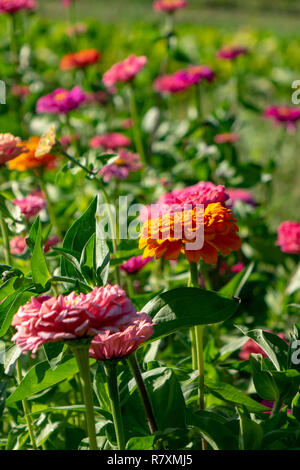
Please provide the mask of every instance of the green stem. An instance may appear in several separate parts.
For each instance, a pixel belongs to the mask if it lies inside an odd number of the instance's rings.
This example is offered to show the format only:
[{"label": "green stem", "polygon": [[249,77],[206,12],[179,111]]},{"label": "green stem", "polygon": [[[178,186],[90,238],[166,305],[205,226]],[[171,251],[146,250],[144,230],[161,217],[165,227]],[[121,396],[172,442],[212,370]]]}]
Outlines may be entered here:
[{"label": "green stem", "polygon": [[105,363],[104,367],[107,378],[107,381],[110,399],[111,407],[117,442],[118,448],[120,450],[125,450],[125,440],[123,423],[119,395],[117,377],[117,362],[112,361]]},{"label": "green stem", "polygon": [[[29,405],[26,399],[22,399],[22,405],[25,419],[33,450],[38,450],[35,439],[31,420],[30,413]],[[22,380],[21,361],[20,357],[17,361],[16,365],[16,369],[18,385]]]},{"label": "green stem", "polygon": [[152,434],[158,430],[157,426],[151,405],[144,381],[139,367],[135,353],[132,353],[128,358],[128,362],[132,373],[135,379],[140,396],[145,412],[147,418],[149,429]]},{"label": "green stem", "polygon": [[198,120],[201,124],[203,116],[202,105],[202,101],[201,84],[199,83],[195,85],[195,98],[197,113]]},{"label": "green stem", "polygon": [[15,74],[15,78],[17,78],[18,57],[18,48],[16,38],[16,21],[15,14],[10,14],[9,17],[9,28],[10,42],[12,59],[12,63],[16,69],[14,72]]},{"label": "green stem", "polygon": [[146,155],[145,154],[142,139],[140,128],[140,124],[137,109],[135,91],[133,83],[131,83],[130,88],[130,94],[131,114],[133,122],[133,131],[136,150],[138,153],[143,164],[146,165],[147,163]]},{"label": "green stem", "polygon": [[97,450],[97,445],[94,414],[93,397],[89,363],[89,342],[85,344],[83,343],[79,344],[79,343],[73,340],[68,343],[72,352],[76,359],[78,365],[81,385],[82,385],[83,395],[85,403],[86,419],[86,426],[89,439],[90,446],[90,450]]},{"label": "green stem", "polygon": [[58,224],[53,206],[48,192],[47,185],[45,182],[44,177],[44,173],[43,169],[40,169],[36,172],[39,184],[44,194],[47,204],[47,205],[49,216],[50,221],[56,232],[59,238],[63,238],[62,237],[61,231]]},{"label": "green stem", "polygon": [[10,266],[12,265],[10,249],[9,238],[7,225],[5,222],[2,212],[0,210],[0,224],[3,241],[4,246],[5,262],[6,264]]}]

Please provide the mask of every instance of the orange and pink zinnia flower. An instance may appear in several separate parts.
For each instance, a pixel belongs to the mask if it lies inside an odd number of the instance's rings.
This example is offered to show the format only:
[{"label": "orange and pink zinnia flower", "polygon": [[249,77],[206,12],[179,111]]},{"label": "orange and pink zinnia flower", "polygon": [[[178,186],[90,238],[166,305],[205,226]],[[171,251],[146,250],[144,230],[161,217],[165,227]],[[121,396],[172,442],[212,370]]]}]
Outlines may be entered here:
[{"label": "orange and pink zinnia flower", "polygon": [[300,254],[300,223],[292,221],[286,221],[281,223],[278,229],[278,236],[276,244],[280,247],[282,252],[292,254]]},{"label": "orange and pink zinnia flower", "polygon": [[61,59],[60,64],[60,70],[69,70],[79,68],[84,68],[90,65],[92,65],[98,62],[100,58],[100,54],[98,50],[94,49],[85,49],[74,53],[70,53],[66,55]]},{"label": "orange and pink zinnia flower", "polygon": [[72,110],[76,109],[86,100],[86,96],[79,86],[75,86],[72,90],[68,90],[60,88],[51,93],[40,98],[37,103],[36,110],[37,113],[49,113],[54,114],[58,113],[62,114],[66,114]]},{"label": "orange and pink zinnia flower", "polygon": [[19,11],[20,10],[29,10],[27,11],[34,10],[36,7],[36,2],[33,0],[0,0],[0,14],[2,13],[6,13],[13,14]]},{"label": "orange and pink zinnia flower", "polygon": [[91,357],[95,358],[100,361],[115,359],[119,359],[127,356],[136,350],[140,345],[154,334],[154,325],[150,316],[145,313],[136,313],[136,316],[132,315],[130,324],[120,331],[118,331],[114,328],[107,328],[103,330],[104,331],[93,338],[89,352]]},{"label": "orange and pink zinnia flower", "polygon": [[138,72],[145,66],[147,62],[147,58],[144,56],[137,56],[132,54],[124,60],[117,63],[112,66],[103,76],[103,82],[105,86],[110,87],[119,82],[128,82],[134,79]]},{"label": "orange and pink zinnia flower", "polygon": [[137,311],[122,289],[117,285],[108,285],[104,287],[96,287],[86,295],[82,293],[78,295],[74,292],[66,296],[61,295],[57,297],[42,296],[37,298],[33,298],[18,310],[13,319],[12,324],[17,331],[12,340],[16,342],[23,352],[30,351],[35,353],[40,346],[48,342],[72,340],[103,334],[108,329],[115,332],[124,329],[135,321],[137,316]]},{"label": "orange and pink zinnia flower", "polygon": [[153,4],[153,9],[156,11],[163,11],[165,12],[170,13],[188,6],[188,2],[185,0],[155,0]]},{"label": "orange and pink zinnia flower", "polygon": [[294,132],[296,128],[296,124],[299,119],[300,121],[300,109],[290,106],[270,106],[265,110],[264,115],[265,117],[271,119],[277,124],[281,124],[285,125],[287,130],[291,132]]},{"label": "orange and pink zinnia flower", "polygon": [[7,162],[17,157],[24,152],[25,149],[20,145],[21,139],[18,137],[16,137],[9,133],[0,133],[0,165],[4,165]]}]

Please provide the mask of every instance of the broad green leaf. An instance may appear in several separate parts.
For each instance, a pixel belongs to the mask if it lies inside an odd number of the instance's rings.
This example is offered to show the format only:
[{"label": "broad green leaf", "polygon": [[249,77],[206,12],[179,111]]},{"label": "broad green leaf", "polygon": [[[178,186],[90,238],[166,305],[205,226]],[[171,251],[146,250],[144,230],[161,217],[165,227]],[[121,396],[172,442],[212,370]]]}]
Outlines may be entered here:
[{"label": "broad green leaf", "polygon": [[36,219],[38,225],[35,240],[35,242],[32,254],[31,263],[31,269],[33,281],[36,285],[40,286],[44,289],[51,278],[46,261],[44,253],[42,246],[42,240],[41,225],[39,217]]},{"label": "broad green leaf", "polygon": [[138,437],[134,437],[130,439],[127,443],[126,448],[126,450],[153,450],[155,441],[158,438],[154,435],[150,435],[148,436]]},{"label": "broad green leaf", "polygon": [[13,343],[11,343],[8,348],[8,349],[5,350],[4,365],[4,370],[5,374],[10,376],[13,372],[15,367],[16,362],[20,356],[21,356],[22,352],[18,345]]},{"label": "broad green leaf", "polygon": [[96,282],[95,275],[95,234],[93,234],[87,242],[83,249],[80,260],[80,266],[82,275],[83,275],[87,282],[91,282],[93,286]]},{"label": "broad green leaf", "polygon": [[78,367],[75,358],[69,355],[63,358],[61,363],[57,366],[55,370],[51,369],[48,361],[44,361],[37,364],[30,369],[11,396],[7,399],[6,404],[10,405],[16,402],[32,396],[66,379],[71,377],[78,372]]},{"label": "broad green leaf", "polygon": [[96,216],[96,227],[95,250],[95,260],[96,262],[95,267],[98,279],[101,280],[103,285],[106,285],[109,273],[110,259],[110,252],[107,244],[105,238],[105,236],[101,220],[100,212],[99,207],[100,201],[98,198],[97,208],[95,218]]},{"label": "broad green leaf", "polygon": [[263,430],[260,425],[249,418],[242,412],[240,412],[240,425],[239,446],[240,450],[258,450],[261,448],[261,444],[263,436]]},{"label": "broad green leaf", "polygon": [[229,384],[224,383],[220,381],[218,382],[205,378],[205,385],[209,392],[219,398],[236,406],[241,407],[245,407],[248,412],[257,413],[268,411],[270,409],[262,405],[246,395],[237,388]]},{"label": "broad green leaf", "polygon": [[152,317],[155,324],[155,332],[150,341],[155,340],[163,336],[168,335],[181,328],[197,325],[203,325],[221,322],[231,317],[237,309],[239,304],[239,299],[229,298],[217,293],[197,288],[186,287],[171,290],[160,294],[155,297],[142,308],[143,312],[147,313]]},{"label": "broad green leaf", "polygon": [[44,352],[47,360],[50,366],[53,370],[56,369],[62,358],[67,349],[67,345],[62,342],[50,342],[44,344],[43,347]]},{"label": "broad green leaf", "polygon": [[228,297],[233,296],[238,297],[243,287],[247,281],[252,272],[254,267],[254,263],[251,263],[251,264],[233,277],[219,292],[219,293],[224,295]]},{"label": "broad green leaf", "polygon": [[300,289],[300,264],[299,264],[295,272],[291,278],[286,288],[286,294],[289,295],[293,294],[295,292]]},{"label": "broad green leaf", "polygon": [[12,318],[19,308],[19,307],[23,305],[32,297],[32,293],[27,291],[29,287],[27,285],[22,287],[9,296],[1,303],[0,308],[0,337],[4,336],[7,332],[11,324]]},{"label": "broad green leaf", "polygon": [[277,401],[279,398],[279,391],[277,387],[276,383],[270,371],[262,370],[262,364],[260,355],[252,354],[250,357],[250,362],[252,370],[253,376],[253,380],[257,393],[264,399],[270,401]]}]

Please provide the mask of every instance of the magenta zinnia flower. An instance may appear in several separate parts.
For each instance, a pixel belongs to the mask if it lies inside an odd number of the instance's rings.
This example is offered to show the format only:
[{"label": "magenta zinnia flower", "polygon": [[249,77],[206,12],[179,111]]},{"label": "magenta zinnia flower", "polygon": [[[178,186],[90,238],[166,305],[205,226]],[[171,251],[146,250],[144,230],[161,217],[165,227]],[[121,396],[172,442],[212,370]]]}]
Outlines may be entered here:
[{"label": "magenta zinnia flower", "polygon": [[132,54],[124,60],[117,63],[112,66],[103,76],[103,82],[108,88],[118,82],[127,82],[133,80],[139,71],[144,67],[147,62],[147,58],[144,56],[136,56]]},{"label": "magenta zinnia flower", "polygon": [[291,221],[282,222],[278,228],[278,236],[276,244],[280,247],[282,252],[292,254],[300,254],[300,223]]},{"label": "magenta zinnia flower", "polygon": [[36,110],[37,113],[47,113],[56,114],[54,113],[66,114],[70,111],[76,109],[85,101],[86,97],[85,93],[81,89],[81,88],[77,86],[70,90],[66,90],[61,88],[57,89],[53,92],[40,98],[37,103]]},{"label": "magenta zinnia flower", "polygon": [[13,159],[17,157],[26,151],[20,144],[21,140],[19,137],[16,137],[9,133],[0,133],[0,166]]},{"label": "magenta zinnia flower", "polygon": [[34,0],[0,0],[0,14],[2,13],[6,13],[13,14],[19,11],[20,10],[32,10],[36,8],[36,4]]},{"label": "magenta zinnia flower", "polygon": [[154,82],[154,87],[155,91],[163,94],[167,94],[176,93],[184,91],[194,84],[193,81],[186,71],[180,70],[173,74],[163,75],[156,78]]},{"label": "magenta zinnia flower", "polygon": [[237,201],[241,201],[246,204],[253,205],[251,206],[256,206],[256,204],[254,200],[253,195],[250,191],[244,189],[236,188],[230,188],[226,190],[230,198],[229,203],[230,204],[234,206]]},{"label": "magenta zinnia flower", "polygon": [[129,147],[131,144],[131,140],[127,137],[120,133],[108,133],[98,136],[96,136],[91,139],[89,144],[91,148],[95,148],[102,147],[107,150],[109,149],[114,150],[123,147]]},{"label": "magenta zinnia flower", "polygon": [[249,50],[245,47],[241,46],[234,46],[236,45],[231,46],[227,45],[229,46],[225,46],[218,51],[216,55],[217,55],[217,57],[222,59],[233,60],[237,58],[238,56],[247,54]]},{"label": "magenta zinnia flower", "polygon": [[120,180],[126,179],[132,171],[133,172],[138,171],[142,166],[139,155],[135,153],[130,152],[125,149],[121,149],[118,156],[112,159],[112,162],[104,166],[98,173],[103,176],[103,180],[106,182],[110,181],[114,177]]},{"label": "magenta zinnia flower", "polygon": [[264,115],[266,117],[274,120],[276,124],[281,124],[285,125],[287,130],[292,132],[295,131],[297,122],[300,118],[300,111],[298,108],[289,106],[270,106],[265,110]]},{"label": "magenta zinnia flower", "polygon": [[104,329],[103,332],[93,338],[90,349],[90,356],[100,361],[114,359],[119,359],[129,355],[137,349],[140,345],[154,334],[154,325],[150,316],[144,313],[137,313],[136,315],[131,317],[130,323],[122,331],[116,331],[115,329],[111,328]]},{"label": "magenta zinnia flower", "polygon": [[47,205],[46,201],[42,195],[43,194],[37,194],[33,193],[35,194],[28,194],[25,198],[12,200],[14,201],[12,202],[17,205],[21,210],[21,211],[25,218],[29,218],[34,216],[38,214],[41,210],[45,208]]},{"label": "magenta zinnia flower", "polygon": [[136,309],[121,288],[117,285],[108,285],[104,287],[95,287],[90,293],[77,295],[74,291],[68,296],[33,298],[18,310],[13,319],[12,325],[18,330],[11,340],[16,341],[23,352],[31,350],[34,354],[40,346],[48,342],[71,340],[94,336],[101,333],[107,328],[116,329],[125,328],[136,316]]},{"label": "magenta zinnia flower", "polygon": [[140,256],[133,257],[127,260],[127,261],[120,265],[120,269],[124,271],[129,274],[133,274],[138,272],[147,264],[154,259],[150,257],[146,258],[143,258],[142,255],[138,255]]},{"label": "magenta zinnia flower", "polygon": [[205,65],[192,65],[188,67],[186,71],[188,76],[193,84],[196,84],[203,80],[203,79],[209,82],[213,81],[215,77],[215,75],[211,68]]},{"label": "magenta zinnia flower", "polygon": [[156,11],[163,11],[169,13],[173,12],[179,9],[181,9],[187,6],[188,6],[188,2],[185,0],[155,0],[153,4],[153,9]]}]

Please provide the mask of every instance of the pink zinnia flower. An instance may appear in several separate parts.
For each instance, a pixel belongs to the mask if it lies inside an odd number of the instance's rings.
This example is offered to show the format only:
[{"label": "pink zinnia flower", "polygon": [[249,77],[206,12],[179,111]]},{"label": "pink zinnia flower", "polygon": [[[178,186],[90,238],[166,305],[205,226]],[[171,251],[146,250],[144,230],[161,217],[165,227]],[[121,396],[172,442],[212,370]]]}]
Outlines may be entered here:
[{"label": "pink zinnia flower", "polygon": [[14,236],[10,241],[10,251],[12,254],[19,255],[23,255],[25,252],[27,248],[26,240],[25,237],[19,236]]},{"label": "pink zinnia flower", "polygon": [[111,328],[104,329],[103,332],[93,338],[90,349],[90,356],[100,361],[114,359],[119,359],[129,355],[137,349],[140,345],[154,334],[154,325],[150,316],[144,313],[138,313],[134,316],[132,315],[130,323],[126,328],[121,331],[116,331],[115,329]]},{"label": "pink zinnia flower", "polygon": [[30,87],[26,85],[13,85],[11,88],[11,93],[15,96],[19,97],[20,98],[25,98],[30,92]]},{"label": "pink zinnia flower", "polygon": [[[261,404],[269,408],[273,409],[273,408],[275,404],[275,402],[271,402],[266,400],[263,400],[262,402],[261,400]],[[287,412],[288,414],[292,414],[292,410],[291,409],[287,409]],[[266,411],[265,413],[269,414],[273,413],[271,411]],[[283,405],[282,409],[284,407]]]},{"label": "pink zinnia flower", "polygon": [[205,181],[201,181],[201,182],[183,189],[171,191],[173,192],[163,194],[154,205],[147,206],[140,212],[140,219],[144,220],[157,217],[165,214],[171,212],[179,211],[183,210],[185,205],[190,205],[193,207],[197,205],[203,204],[205,208],[208,204],[219,202],[223,204],[230,198],[224,185],[215,185],[211,182]]},{"label": "pink zinnia flower", "polygon": [[154,82],[154,89],[158,92],[164,94],[176,93],[184,91],[194,84],[192,78],[188,75],[187,71],[180,70],[173,74],[163,75],[156,78]]},{"label": "pink zinnia flower", "polygon": [[133,80],[139,71],[144,67],[147,62],[147,58],[144,56],[139,56],[131,55],[124,60],[113,65],[103,76],[103,82],[108,88],[118,82],[127,82]]},{"label": "pink zinnia flower", "polygon": [[13,319],[12,324],[18,330],[11,340],[16,342],[23,352],[28,351],[36,352],[43,343],[77,339],[94,336],[103,333],[106,328],[118,330],[125,327],[132,322],[132,318],[136,316],[136,309],[121,288],[117,285],[108,285],[104,287],[95,287],[90,293],[77,295],[73,292],[66,296],[53,297],[33,298],[18,310]]},{"label": "pink zinnia flower", "polygon": [[266,117],[274,120],[276,124],[281,124],[285,125],[287,130],[291,132],[295,131],[297,122],[300,118],[300,109],[295,107],[287,106],[270,106],[265,110],[264,115]]},{"label": "pink zinnia flower", "polygon": [[282,222],[278,228],[278,236],[276,244],[280,247],[282,252],[292,254],[300,254],[300,223],[291,221]]},{"label": "pink zinnia flower", "polygon": [[72,2],[72,1],[76,1],[74,0],[62,0],[62,5],[67,8],[67,7],[71,6]]},{"label": "pink zinnia flower", "polygon": [[13,159],[17,157],[25,151],[27,151],[20,145],[21,139],[18,137],[16,137],[9,133],[0,133],[0,166]]},{"label": "pink zinnia flower", "polygon": [[237,273],[241,272],[245,267],[244,263],[243,262],[239,262],[231,266],[231,272],[236,274]]},{"label": "pink zinnia flower", "polygon": [[122,128],[124,129],[128,129],[132,127],[133,125],[133,119],[129,117],[129,118],[124,119],[122,123]]},{"label": "pink zinnia flower", "polygon": [[70,90],[66,90],[61,88],[57,89],[53,92],[40,98],[37,103],[36,110],[37,113],[57,113],[66,114],[70,111],[76,109],[85,101],[86,97],[85,93],[81,89],[81,88],[77,86]]},{"label": "pink zinnia flower", "polygon": [[238,56],[247,54],[248,53],[248,49],[242,46],[236,46],[232,45],[234,46],[225,46],[218,51],[216,55],[217,55],[217,57],[222,59],[233,60],[237,58]]},{"label": "pink zinnia flower", "polygon": [[227,193],[230,199],[228,203],[234,206],[237,201],[241,201],[246,204],[253,205],[251,206],[256,206],[256,204],[254,200],[253,195],[250,191],[244,189],[236,188],[229,188],[228,190],[227,188]]},{"label": "pink zinnia flower", "polygon": [[[242,360],[249,360],[251,354],[260,354],[264,357],[267,357],[267,355],[264,351],[253,339],[249,339],[243,346],[239,354],[239,358]],[[283,333],[279,333],[277,336],[286,341]],[[271,333],[273,332],[269,330],[268,330],[265,330]]]},{"label": "pink zinnia flower", "polygon": [[2,13],[6,13],[13,14],[19,11],[20,10],[32,10],[36,8],[36,4],[34,0],[0,0],[0,14]]},{"label": "pink zinnia flower", "polygon": [[87,32],[87,28],[86,24],[82,23],[77,23],[73,25],[69,25],[66,30],[66,32],[69,36],[85,34]]},{"label": "pink zinnia flower", "polygon": [[96,136],[91,139],[89,144],[91,148],[95,148],[102,147],[107,150],[109,149],[114,150],[123,147],[127,147],[131,145],[131,140],[127,137],[120,133],[108,133],[98,136]]},{"label": "pink zinnia flower", "polygon": [[192,65],[187,68],[186,72],[193,84],[196,84],[203,80],[203,79],[209,82],[213,81],[215,77],[215,75],[211,68],[205,65]]},{"label": "pink zinnia flower", "polygon": [[52,235],[54,236],[49,237],[46,242],[44,246],[44,253],[48,253],[49,252],[51,247],[54,246],[56,246],[59,242],[60,241],[57,235]]},{"label": "pink zinnia flower", "polygon": [[128,151],[125,149],[120,149],[118,157],[113,158],[112,163],[109,163],[102,168],[99,172],[100,175],[102,175],[104,181],[106,182],[110,181],[114,177],[120,180],[126,179],[132,171],[133,172],[138,171],[142,166],[139,155]]},{"label": "pink zinnia flower", "polygon": [[188,6],[188,2],[185,0],[156,0],[153,4],[153,9],[156,11],[162,11],[170,13]]},{"label": "pink zinnia flower", "polygon": [[223,133],[215,135],[214,139],[215,143],[220,144],[229,143],[233,143],[237,142],[240,138],[240,135],[236,133],[232,132],[225,132],[227,133]]},{"label": "pink zinnia flower", "polygon": [[36,215],[43,209],[47,206],[46,201],[42,195],[40,194],[28,194],[25,198],[13,200],[14,204],[15,204],[20,208],[22,213],[25,217],[25,218],[29,218],[34,216]]},{"label": "pink zinnia flower", "polygon": [[122,264],[120,265],[120,269],[124,271],[129,274],[133,274],[139,272],[144,266],[154,259],[150,257],[143,259],[142,255],[138,255],[140,256],[133,257],[128,260]]}]

